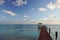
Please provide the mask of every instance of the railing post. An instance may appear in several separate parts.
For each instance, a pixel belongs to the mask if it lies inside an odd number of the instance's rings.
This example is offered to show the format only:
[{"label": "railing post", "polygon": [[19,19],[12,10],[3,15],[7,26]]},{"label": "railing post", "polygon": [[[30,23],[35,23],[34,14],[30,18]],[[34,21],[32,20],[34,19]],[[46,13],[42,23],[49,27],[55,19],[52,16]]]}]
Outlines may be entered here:
[{"label": "railing post", "polygon": [[58,32],[56,30],[55,34],[56,36],[56,40],[57,40],[58,36]]},{"label": "railing post", "polygon": [[50,27],[49,29],[49,36],[50,34]]}]

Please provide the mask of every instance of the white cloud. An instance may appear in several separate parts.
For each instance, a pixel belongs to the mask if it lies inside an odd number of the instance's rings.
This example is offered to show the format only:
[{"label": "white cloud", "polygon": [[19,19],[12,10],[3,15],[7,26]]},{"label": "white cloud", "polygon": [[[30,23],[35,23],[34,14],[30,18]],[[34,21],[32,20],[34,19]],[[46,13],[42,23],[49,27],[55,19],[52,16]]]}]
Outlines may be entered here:
[{"label": "white cloud", "polygon": [[27,0],[23,1],[24,0],[16,0],[16,2],[13,2],[11,3],[15,4],[15,6],[19,6],[27,4]]},{"label": "white cloud", "polygon": [[41,7],[43,8],[38,8],[39,11],[44,12],[48,9]]},{"label": "white cloud", "polygon": [[54,3],[50,2],[47,6],[47,8],[48,8],[52,10],[58,8],[60,9],[60,0],[56,0],[56,2]]},{"label": "white cloud", "polygon": [[48,20],[48,18],[44,18],[44,20]]},{"label": "white cloud", "polygon": [[28,20],[27,18],[29,17],[26,15],[24,15],[24,20],[25,24]]},{"label": "white cloud", "polygon": [[[55,20],[55,16],[53,15],[51,15],[46,18],[44,18],[40,20],[38,19],[39,20],[29,19],[31,20],[23,19],[25,20],[21,23],[26,24],[36,24],[40,23],[47,24],[60,24],[60,20]],[[53,16],[53,20],[52,18]]]},{"label": "white cloud", "polygon": [[60,8],[60,0],[56,0],[55,4],[57,8]]},{"label": "white cloud", "polygon": [[60,0],[56,0],[56,2],[60,2]]},{"label": "white cloud", "polygon": [[1,6],[4,2],[4,0],[0,0],[0,4]]},{"label": "white cloud", "polygon": [[49,20],[55,20],[55,15],[51,15],[47,18],[49,18]]},{"label": "white cloud", "polygon": [[47,8],[51,9],[52,10],[56,8],[56,4],[55,6],[51,1],[47,6]]},{"label": "white cloud", "polygon": [[25,22],[27,19],[24,19]]},{"label": "white cloud", "polygon": [[56,20],[56,16],[55,15],[51,15],[45,18],[43,19],[46,20]]},{"label": "white cloud", "polygon": [[24,14],[24,18],[27,18],[29,16],[25,15]]},{"label": "white cloud", "polygon": [[3,12],[12,16],[16,16],[18,15],[14,13],[14,12],[6,10],[3,10]]}]

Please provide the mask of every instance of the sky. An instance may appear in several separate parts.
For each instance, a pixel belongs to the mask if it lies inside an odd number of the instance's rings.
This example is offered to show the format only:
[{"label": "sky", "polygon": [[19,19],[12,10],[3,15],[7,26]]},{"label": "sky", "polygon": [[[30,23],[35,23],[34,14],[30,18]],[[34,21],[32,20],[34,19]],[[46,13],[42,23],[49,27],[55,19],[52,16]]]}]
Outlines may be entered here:
[{"label": "sky", "polygon": [[54,24],[55,23],[60,24],[59,21],[60,23],[60,0],[0,0],[0,24],[33,24],[41,22],[47,24],[47,23]]}]

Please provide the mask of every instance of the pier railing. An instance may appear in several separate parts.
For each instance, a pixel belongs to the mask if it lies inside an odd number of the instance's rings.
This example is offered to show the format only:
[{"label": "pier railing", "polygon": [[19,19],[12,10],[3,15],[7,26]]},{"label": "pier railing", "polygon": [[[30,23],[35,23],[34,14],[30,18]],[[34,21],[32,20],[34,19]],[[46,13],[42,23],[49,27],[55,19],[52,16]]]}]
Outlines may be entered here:
[{"label": "pier railing", "polygon": [[49,27],[49,33],[53,40],[57,40],[58,36],[58,32],[56,31],[54,35],[51,33],[51,29]]}]

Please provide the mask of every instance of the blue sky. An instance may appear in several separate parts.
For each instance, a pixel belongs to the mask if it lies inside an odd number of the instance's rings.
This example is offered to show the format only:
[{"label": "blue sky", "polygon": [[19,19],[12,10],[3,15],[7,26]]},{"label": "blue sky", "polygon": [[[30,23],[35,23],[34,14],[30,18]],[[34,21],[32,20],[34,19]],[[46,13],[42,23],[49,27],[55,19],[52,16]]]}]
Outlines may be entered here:
[{"label": "blue sky", "polygon": [[37,23],[41,21],[41,20],[45,21],[48,20],[49,22],[49,20],[53,21],[57,20],[55,21],[60,20],[59,16],[60,18],[60,0],[52,0],[54,1],[50,0],[0,0],[0,21],[3,25],[3,23],[10,24],[19,24],[32,23]]}]

